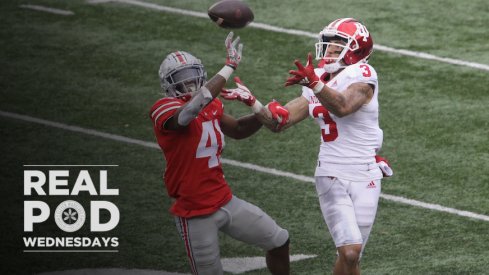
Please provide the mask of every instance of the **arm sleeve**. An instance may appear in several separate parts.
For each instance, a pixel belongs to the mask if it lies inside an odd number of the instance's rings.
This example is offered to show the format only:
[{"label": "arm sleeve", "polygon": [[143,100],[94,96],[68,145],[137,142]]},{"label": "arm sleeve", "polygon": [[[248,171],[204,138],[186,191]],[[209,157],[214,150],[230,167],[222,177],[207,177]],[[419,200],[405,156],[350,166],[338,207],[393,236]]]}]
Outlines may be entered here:
[{"label": "arm sleeve", "polygon": [[186,104],[184,106],[178,117],[178,124],[182,126],[187,126],[200,112],[213,98],[209,90],[204,86],[202,86],[196,95],[192,96],[192,99]]}]

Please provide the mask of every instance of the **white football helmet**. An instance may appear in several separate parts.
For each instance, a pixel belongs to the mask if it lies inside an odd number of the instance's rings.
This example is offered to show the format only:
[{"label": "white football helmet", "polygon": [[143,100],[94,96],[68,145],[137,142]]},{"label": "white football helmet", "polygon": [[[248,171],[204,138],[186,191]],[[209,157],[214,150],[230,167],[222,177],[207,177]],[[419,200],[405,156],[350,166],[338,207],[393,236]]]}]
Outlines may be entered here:
[{"label": "white football helmet", "polygon": [[[329,73],[333,73],[344,67],[361,62],[367,62],[368,59],[373,50],[373,41],[372,37],[365,26],[354,18],[340,18],[332,22],[319,33],[319,42],[315,44],[316,50],[316,60],[321,60],[318,65],[323,68]],[[332,47],[336,49],[341,49],[341,51],[337,57],[328,56],[328,50]],[[336,41],[342,41],[340,42],[332,43]]]},{"label": "white football helmet", "polygon": [[165,59],[162,62],[159,69],[160,84],[162,89],[168,96],[175,97],[182,97],[196,91],[205,84],[207,74],[201,61],[189,53],[182,51],[177,51],[167,55]]}]

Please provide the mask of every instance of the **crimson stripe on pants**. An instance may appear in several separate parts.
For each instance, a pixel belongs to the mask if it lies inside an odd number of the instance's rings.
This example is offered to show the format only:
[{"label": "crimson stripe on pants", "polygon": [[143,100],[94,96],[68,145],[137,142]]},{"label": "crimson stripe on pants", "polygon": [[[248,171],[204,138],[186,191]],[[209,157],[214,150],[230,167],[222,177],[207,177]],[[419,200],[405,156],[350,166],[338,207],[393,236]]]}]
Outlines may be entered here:
[{"label": "crimson stripe on pants", "polygon": [[180,217],[179,218],[182,230],[182,235],[185,245],[185,246],[190,263],[192,271],[192,273],[198,275],[197,270],[194,258],[192,252],[191,247],[191,243],[189,237],[188,223],[186,218]]}]

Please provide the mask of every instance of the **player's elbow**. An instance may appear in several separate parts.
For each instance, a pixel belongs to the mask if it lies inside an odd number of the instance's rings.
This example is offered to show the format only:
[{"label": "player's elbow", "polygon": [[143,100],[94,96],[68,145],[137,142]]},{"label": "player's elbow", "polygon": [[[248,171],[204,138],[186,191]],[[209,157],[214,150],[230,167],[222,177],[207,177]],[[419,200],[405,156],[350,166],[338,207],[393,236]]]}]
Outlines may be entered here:
[{"label": "player's elbow", "polygon": [[332,114],[334,114],[334,115],[340,118],[341,118],[347,115],[347,113],[345,112],[337,112]]},{"label": "player's elbow", "polygon": [[346,107],[340,107],[336,109],[330,110],[330,112],[334,114],[336,116],[340,118],[348,115],[352,113],[352,110],[349,108],[345,106]]}]

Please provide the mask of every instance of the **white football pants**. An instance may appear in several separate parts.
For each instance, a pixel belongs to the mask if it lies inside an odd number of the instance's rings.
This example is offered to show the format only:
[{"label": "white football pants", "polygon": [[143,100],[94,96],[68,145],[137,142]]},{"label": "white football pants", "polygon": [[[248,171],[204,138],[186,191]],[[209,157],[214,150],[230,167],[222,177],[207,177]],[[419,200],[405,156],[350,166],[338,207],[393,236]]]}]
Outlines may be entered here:
[{"label": "white football pants", "polygon": [[377,180],[360,182],[356,182],[339,179],[334,177],[320,176],[315,178],[316,186],[322,213],[331,235],[337,247],[354,244],[362,244],[362,253],[366,244],[376,216],[378,202],[381,190],[381,180]]}]

